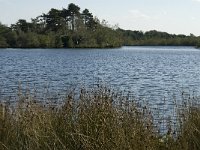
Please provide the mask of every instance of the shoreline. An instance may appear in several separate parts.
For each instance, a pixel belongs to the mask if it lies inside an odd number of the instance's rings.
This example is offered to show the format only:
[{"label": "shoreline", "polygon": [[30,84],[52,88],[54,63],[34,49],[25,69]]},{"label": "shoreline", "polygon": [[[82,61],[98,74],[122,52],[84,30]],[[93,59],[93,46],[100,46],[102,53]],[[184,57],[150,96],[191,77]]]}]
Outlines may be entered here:
[{"label": "shoreline", "polygon": [[76,49],[74,50],[83,49],[116,49],[124,47],[192,47],[196,49],[199,49],[200,47],[196,46],[180,45],[121,45],[123,46],[115,47],[73,47],[65,48],[49,47],[44,47],[46,48],[42,47],[0,47],[0,49],[59,49],[57,50],[62,49]]}]

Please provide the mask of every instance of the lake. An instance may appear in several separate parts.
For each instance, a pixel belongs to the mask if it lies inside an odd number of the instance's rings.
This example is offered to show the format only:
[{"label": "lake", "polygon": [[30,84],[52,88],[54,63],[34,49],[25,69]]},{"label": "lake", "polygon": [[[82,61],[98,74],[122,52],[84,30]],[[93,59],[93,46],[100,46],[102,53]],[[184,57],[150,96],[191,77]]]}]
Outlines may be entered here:
[{"label": "lake", "polygon": [[60,95],[64,94],[69,87],[76,86],[91,86],[100,81],[102,83],[107,85],[112,88],[117,90],[130,91],[137,98],[148,101],[149,105],[161,105],[164,98],[170,107],[173,102],[173,97],[179,97],[183,91],[192,94],[194,93],[198,95],[200,91],[200,50],[190,47],[124,47],[116,49],[0,49],[0,96],[1,100],[16,95],[20,85],[22,89],[35,89],[37,93],[44,92],[46,90],[53,95],[60,94]]}]

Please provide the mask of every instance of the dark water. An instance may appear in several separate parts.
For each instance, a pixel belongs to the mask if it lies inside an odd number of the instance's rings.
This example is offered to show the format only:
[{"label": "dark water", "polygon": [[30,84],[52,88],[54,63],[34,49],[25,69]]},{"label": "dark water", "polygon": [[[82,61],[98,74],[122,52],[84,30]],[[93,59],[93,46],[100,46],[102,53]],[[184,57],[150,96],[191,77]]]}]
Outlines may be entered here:
[{"label": "dark water", "polygon": [[166,101],[170,104],[171,97],[178,95],[183,91],[199,93],[200,91],[200,51],[191,47],[125,47],[118,49],[77,49],[79,50],[70,49],[0,49],[0,92],[1,98],[15,94],[16,94],[19,84],[24,88],[36,89],[38,92],[42,91],[48,87],[50,93],[57,93],[64,94],[67,88],[73,85],[82,85],[87,86],[92,85],[99,80],[102,81],[113,88],[133,92],[135,96],[143,99],[147,99],[149,104],[156,105],[161,104],[164,97],[170,100]]}]

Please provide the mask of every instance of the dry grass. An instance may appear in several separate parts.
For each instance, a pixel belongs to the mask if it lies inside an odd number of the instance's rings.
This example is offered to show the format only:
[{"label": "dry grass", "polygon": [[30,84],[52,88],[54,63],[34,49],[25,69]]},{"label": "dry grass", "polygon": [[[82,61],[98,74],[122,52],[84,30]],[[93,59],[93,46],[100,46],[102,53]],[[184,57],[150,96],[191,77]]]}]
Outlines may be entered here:
[{"label": "dry grass", "polygon": [[63,150],[66,149],[73,150],[82,149],[88,150],[97,149],[108,150],[117,149],[121,150],[128,149],[144,150],[169,149],[196,149],[200,149],[200,109],[197,107],[189,107],[188,111],[184,111],[184,117],[179,119],[180,131],[176,138],[172,137],[171,134],[160,135],[155,127],[152,115],[145,106],[142,109],[137,106],[135,101],[112,91],[104,87],[91,90],[81,89],[77,95],[73,90],[67,94],[65,101],[61,106],[50,104],[46,105],[39,103],[29,95],[30,96],[20,96],[20,99],[14,107],[8,104],[0,104],[0,149],[13,149],[20,150],[26,149],[33,150],[50,149],[55,150],[59,149]]}]

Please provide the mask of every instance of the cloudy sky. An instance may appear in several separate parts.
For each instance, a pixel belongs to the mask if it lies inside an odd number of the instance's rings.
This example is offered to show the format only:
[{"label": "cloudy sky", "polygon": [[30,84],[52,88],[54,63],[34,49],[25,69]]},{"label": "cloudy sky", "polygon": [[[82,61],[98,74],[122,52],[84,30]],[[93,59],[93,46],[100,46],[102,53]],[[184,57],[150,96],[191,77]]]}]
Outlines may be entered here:
[{"label": "cloudy sky", "polygon": [[146,31],[156,29],[154,30],[165,31],[170,33],[181,34],[188,34],[192,33],[196,35],[200,35],[200,0],[0,0],[0,21],[4,24],[10,25],[11,23],[15,23],[19,19],[25,19],[30,20],[30,18],[34,18],[42,13],[46,13],[52,8],[62,9],[67,7],[69,3],[74,3],[80,6],[82,9],[87,8],[96,16],[100,19],[104,19],[108,21],[112,25],[118,24],[118,26],[125,29],[138,30]]}]

